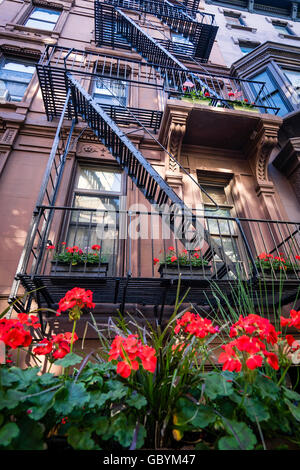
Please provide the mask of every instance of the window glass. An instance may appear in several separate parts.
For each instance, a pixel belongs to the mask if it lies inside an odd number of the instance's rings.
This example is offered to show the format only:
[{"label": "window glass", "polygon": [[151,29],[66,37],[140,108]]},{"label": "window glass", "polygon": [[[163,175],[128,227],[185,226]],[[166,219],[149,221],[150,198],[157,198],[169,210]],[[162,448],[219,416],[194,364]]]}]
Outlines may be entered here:
[{"label": "window glass", "polygon": [[127,84],[125,81],[114,79],[104,78],[100,78],[95,81],[93,93],[93,99],[100,104],[109,104],[119,106],[121,105],[126,106],[127,104],[127,99],[128,89]]},{"label": "window glass", "polygon": [[300,71],[296,71],[284,69],[284,71],[283,69],[285,75],[291,84],[300,95]]},{"label": "window glass", "polygon": [[116,172],[110,171],[100,170],[88,168],[81,168],[78,180],[77,187],[79,189],[91,190],[104,192],[121,192],[121,174]]},{"label": "window glass", "polygon": [[282,34],[293,34],[291,30],[288,27],[288,26],[278,23],[272,23],[274,28],[280,32]]},{"label": "window glass", "polygon": [[60,12],[56,10],[48,9],[37,7],[35,7],[31,13],[29,17],[25,23],[25,27],[26,26],[39,29],[43,29],[48,31],[52,31],[54,29],[58,19],[60,15]]},{"label": "window glass", "polygon": [[240,49],[243,54],[246,54],[252,51],[255,47],[256,46],[247,45],[239,44]]},{"label": "window glass", "polygon": [[[265,71],[255,76],[251,77],[251,80],[265,82],[266,85],[261,93],[261,84],[250,84],[254,92],[254,101],[255,101],[265,106],[274,106],[280,108],[278,115],[282,116],[286,114],[290,111],[289,110],[283,99],[282,95],[276,82],[269,70],[265,70]],[[258,95],[258,99],[256,98]]]},{"label": "window glass", "polygon": [[1,95],[3,96],[6,90],[5,97],[8,100],[17,101],[21,101],[29,83],[35,70],[35,66],[33,62],[27,61],[21,61],[16,59],[10,58],[3,58],[0,67],[0,77]]},{"label": "window glass", "polygon": [[241,18],[240,15],[237,14],[237,15],[224,14],[226,20],[228,24],[239,25],[244,25],[244,23]]},{"label": "window glass", "polygon": [[[121,173],[118,171],[97,169],[89,167],[80,167],[74,193],[73,206],[77,208],[92,209],[72,211],[67,238],[68,245],[76,245],[85,250],[95,244],[101,244],[103,254],[110,255],[115,255],[117,248],[119,220],[120,216],[117,212],[120,207],[121,183]],[[104,212],[106,210],[111,212]]]},{"label": "window glass", "polygon": [[189,45],[193,46],[193,44],[189,39],[188,37],[183,36],[183,34],[177,33],[173,33],[172,31],[172,41],[181,44]]}]

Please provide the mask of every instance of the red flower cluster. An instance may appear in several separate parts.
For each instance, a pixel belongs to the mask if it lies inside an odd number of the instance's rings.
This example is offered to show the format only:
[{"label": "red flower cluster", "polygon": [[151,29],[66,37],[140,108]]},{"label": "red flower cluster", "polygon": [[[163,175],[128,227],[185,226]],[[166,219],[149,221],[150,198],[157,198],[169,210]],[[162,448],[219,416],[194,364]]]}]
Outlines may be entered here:
[{"label": "red flower cluster", "polygon": [[138,339],[138,335],[130,334],[128,338],[117,335],[112,343],[109,355],[109,361],[116,360],[120,357],[123,360],[117,363],[117,373],[124,378],[128,378],[130,375],[132,370],[138,370],[140,365],[137,359],[141,360],[142,367],[149,372],[154,373],[157,361],[155,349],[144,344]]},{"label": "red flower cluster", "polygon": [[211,320],[206,318],[202,318],[199,314],[194,314],[190,312],[186,312],[181,318],[177,320],[176,325],[174,329],[174,333],[177,334],[182,330],[186,333],[197,337],[202,339],[211,334],[215,334],[219,331],[218,327],[213,327]]},{"label": "red flower cluster", "polygon": [[277,344],[280,333],[276,331],[274,327],[267,319],[255,314],[251,314],[245,317],[240,316],[238,322],[234,323],[230,330],[230,337],[236,339],[226,344],[221,346],[224,351],[219,355],[219,362],[223,364],[223,370],[241,372],[243,365],[248,369],[253,370],[262,366],[264,361],[275,370],[279,370],[279,360],[277,355],[273,352],[268,351],[265,342],[269,345]]},{"label": "red flower cluster", "polygon": [[60,315],[64,311],[74,308],[76,305],[79,309],[86,308],[94,308],[96,304],[92,302],[93,293],[89,290],[86,290],[82,288],[74,287],[73,289],[67,292],[65,296],[59,302],[59,307],[57,311],[57,315]]},{"label": "red flower cluster", "polygon": [[39,320],[37,316],[24,313],[19,313],[17,319],[10,319],[4,318],[0,320],[0,340],[4,342],[6,346],[10,348],[15,349],[19,347],[25,347],[29,346],[32,342],[32,337],[29,331],[25,328],[26,326],[35,328],[40,328]]},{"label": "red flower cluster", "polygon": [[82,248],[81,250],[78,246],[74,246],[72,247],[67,247],[66,250],[68,253],[77,253],[81,255],[82,254],[83,254]]},{"label": "red flower cluster", "polygon": [[265,344],[259,339],[255,337],[250,337],[246,335],[242,335],[229,343],[221,346],[224,351],[219,355],[219,362],[223,364],[223,370],[226,370],[240,372],[244,363],[248,369],[252,370],[262,366],[265,358],[267,363],[275,370],[279,370],[279,363],[277,355],[275,353],[267,351]]},{"label": "red flower cluster", "polygon": [[273,260],[279,261],[285,263],[286,263],[286,259],[283,257],[284,255],[283,253],[279,253],[280,256],[275,256],[271,254],[268,254],[264,252],[257,257],[261,260],[266,261],[272,262],[270,261]]},{"label": "red flower cluster", "polygon": [[[72,339],[72,332],[67,332],[65,333],[61,333],[57,335],[53,335],[52,340],[49,340],[45,338],[33,349],[33,353],[40,355],[47,355],[52,354],[52,359],[60,359],[70,352],[70,347]],[[73,343],[79,339],[75,332],[73,338]]]},{"label": "red flower cluster", "polygon": [[262,317],[256,314],[250,314],[245,317],[240,316],[239,321],[233,324],[230,330],[230,337],[232,338],[238,336],[239,333],[244,333],[248,335],[254,335],[270,344],[275,344],[278,340],[278,333],[268,319]]},{"label": "red flower cluster", "polygon": [[97,244],[95,244],[91,246],[92,250],[99,251],[101,248],[101,246]]},{"label": "red flower cluster", "polygon": [[281,325],[281,326],[285,327],[287,326],[291,327],[295,327],[296,329],[300,329],[300,310],[298,311],[297,311],[293,309],[290,312],[290,318],[280,317]]}]

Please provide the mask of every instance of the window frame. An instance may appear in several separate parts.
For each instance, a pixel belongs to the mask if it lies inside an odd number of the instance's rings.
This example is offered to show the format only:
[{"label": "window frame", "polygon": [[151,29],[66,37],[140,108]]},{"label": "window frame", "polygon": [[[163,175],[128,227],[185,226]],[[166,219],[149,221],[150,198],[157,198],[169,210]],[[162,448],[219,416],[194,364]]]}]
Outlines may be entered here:
[{"label": "window frame", "polygon": [[[27,28],[35,29],[39,31],[48,32],[49,34],[57,31],[57,27],[59,20],[61,17],[63,10],[63,9],[56,8],[50,7],[48,8],[43,5],[36,3],[37,4],[32,4],[30,9],[27,13],[26,17],[23,20],[22,25]],[[45,29],[26,24],[31,18],[31,16],[37,8],[38,8],[51,11],[55,11],[59,13],[56,23],[54,25],[53,29]],[[43,20],[37,20],[42,22],[43,22]],[[48,22],[44,21],[46,23],[50,23]]]},{"label": "window frame", "polygon": [[[285,35],[295,36],[295,34],[288,23],[283,21],[276,20],[272,20],[271,23],[273,27],[278,33],[280,36],[280,34]],[[281,31],[275,27],[277,26],[285,28],[285,32]]]},{"label": "window frame", "polygon": [[[11,98],[7,100],[8,99],[4,100],[8,102],[17,103],[24,102],[32,81],[35,75],[36,71],[35,66],[37,62],[37,60],[31,57],[21,57],[17,55],[10,54],[3,51],[0,56],[0,70],[4,69],[3,65],[7,59],[14,63],[19,63],[25,65],[31,65],[35,68],[28,82],[20,82],[22,81],[18,82],[21,83],[27,84],[27,85],[22,96],[19,100],[11,99]],[[0,78],[4,83],[6,81],[1,79],[3,78]],[[9,81],[13,82],[13,80],[6,80]],[[10,91],[6,88],[8,92]]]},{"label": "window frame", "polygon": [[[295,109],[285,95],[284,90],[284,86],[285,88],[283,77],[280,77],[276,65],[272,60],[268,65],[261,67],[251,74],[251,76],[247,76],[247,79],[252,80],[264,81],[256,77],[266,71],[270,81],[274,83],[273,84],[277,91],[283,103],[287,110],[282,116],[286,116],[289,113]],[[251,92],[254,98],[256,92],[252,89],[252,85],[250,83]],[[280,112],[279,110],[278,116],[281,116]],[[273,94],[271,92],[268,96]]]},{"label": "window frame", "polygon": [[[243,18],[241,13],[232,12],[228,11],[223,11],[223,14],[226,21],[226,25],[228,25],[238,27],[246,27],[247,25]],[[239,23],[232,22],[228,21],[228,18],[235,18],[239,20]]]},{"label": "window frame", "polygon": [[[125,209],[124,204],[125,204],[124,197],[127,191],[127,181],[125,172],[119,167],[117,165],[104,163],[99,161],[95,162],[91,161],[87,162],[82,160],[78,160],[75,165],[69,191],[68,201],[67,203],[69,207],[75,207],[75,198],[77,194],[84,195],[106,195],[114,197],[119,197],[120,202],[119,209],[123,210]],[[77,187],[81,168],[89,168],[101,171],[118,172],[121,176],[121,183],[120,192],[109,192],[101,190],[91,190],[81,189]],[[109,266],[109,273],[118,273],[118,275],[123,275],[123,267],[121,262],[124,258],[125,250],[125,240],[118,238],[117,240],[116,253],[118,253],[116,266]],[[60,243],[69,239],[70,229],[72,227],[72,210],[70,210],[65,212],[59,233],[59,238]],[[127,216],[120,213],[117,219],[117,230],[121,233],[120,228],[122,227],[123,217]],[[88,226],[90,225],[83,222],[81,226]],[[76,220],[73,224],[76,225]]]}]

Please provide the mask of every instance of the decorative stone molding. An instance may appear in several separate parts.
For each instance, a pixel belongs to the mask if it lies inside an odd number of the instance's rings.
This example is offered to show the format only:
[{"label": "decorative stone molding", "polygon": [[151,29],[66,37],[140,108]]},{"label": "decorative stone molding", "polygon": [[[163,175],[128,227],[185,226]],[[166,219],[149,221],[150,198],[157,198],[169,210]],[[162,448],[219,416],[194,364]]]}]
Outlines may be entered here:
[{"label": "decorative stone molding", "polygon": [[278,134],[279,128],[282,122],[281,118],[273,116],[271,120],[265,117],[260,120],[258,126],[254,132],[248,146],[247,152],[251,167],[258,186],[262,184],[269,183],[268,172],[269,159],[272,151],[278,142]]},{"label": "decorative stone molding", "polygon": [[[180,158],[182,143],[186,130],[186,124],[188,113],[180,111],[181,112],[173,111],[171,110],[169,115],[168,130],[169,128],[166,142],[166,146],[169,153],[179,162]],[[166,166],[167,172],[176,173],[180,172],[178,164],[171,158],[167,155],[167,164]]]},{"label": "decorative stone molding", "polygon": [[6,128],[0,140],[0,175],[1,175],[6,163],[8,159],[17,135],[18,134],[19,126],[11,124],[9,124]]},{"label": "decorative stone molding", "polygon": [[272,152],[278,142],[278,133],[280,126],[282,123],[282,119],[276,116],[266,115],[260,120],[256,129],[253,133],[247,148],[246,152],[256,183],[256,192],[266,216],[267,217],[273,219],[281,218],[280,211],[276,198],[275,190],[273,182],[269,179],[268,172],[269,161]]},{"label": "decorative stone molding", "polygon": [[292,186],[297,198],[300,203],[300,137],[295,137],[288,140],[282,149],[281,149],[273,163],[274,166],[285,175],[290,182]]}]

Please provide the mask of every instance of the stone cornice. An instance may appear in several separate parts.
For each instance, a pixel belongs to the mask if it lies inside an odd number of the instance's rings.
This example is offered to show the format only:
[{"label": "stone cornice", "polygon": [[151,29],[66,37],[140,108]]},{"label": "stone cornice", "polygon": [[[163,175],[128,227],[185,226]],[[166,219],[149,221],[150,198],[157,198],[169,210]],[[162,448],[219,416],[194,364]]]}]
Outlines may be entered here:
[{"label": "stone cornice", "polygon": [[300,166],[300,137],[295,137],[288,140],[284,146],[280,151],[273,162],[273,164],[275,167],[289,178]]},{"label": "stone cornice", "polygon": [[272,59],[279,63],[281,62],[286,64],[289,63],[299,65],[300,57],[300,48],[296,46],[286,45],[267,41],[257,48],[232,64],[231,68],[230,73],[234,75],[237,74],[241,77],[245,76],[245,73],[249,73],[252,68],[257,68],[261,66],[264,62],[270,62]]}]

